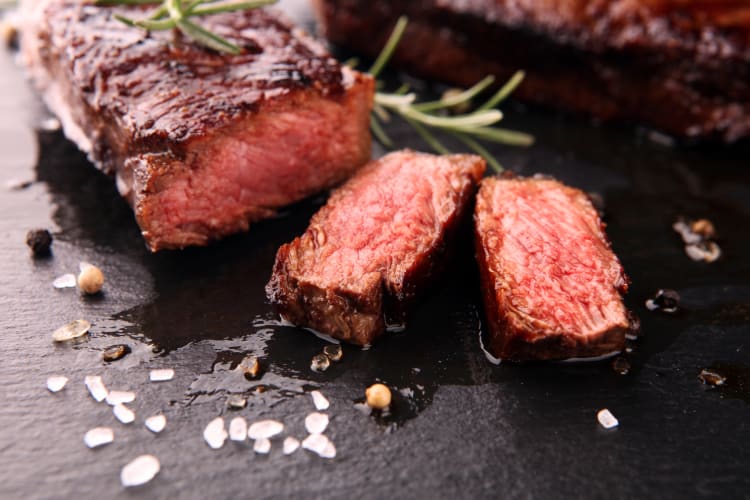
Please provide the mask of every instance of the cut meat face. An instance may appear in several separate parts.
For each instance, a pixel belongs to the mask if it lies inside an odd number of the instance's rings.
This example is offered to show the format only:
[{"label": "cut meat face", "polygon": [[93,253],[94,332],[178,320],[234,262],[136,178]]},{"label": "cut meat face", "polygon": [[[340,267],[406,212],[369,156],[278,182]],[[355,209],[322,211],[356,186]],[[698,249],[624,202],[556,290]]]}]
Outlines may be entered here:
[{"label": "cut meat face", "polygon": [[333,193],[326,205],[313,217],[307,232],[279,249],[267,293],[283,317],[299,326],[310,328],[354,344],[367,345],[384,332],[387,325],[400,325],[405,322],[409,307],[441,269],[446,250],[464,215],[469,212],[478,183],[485,169],[484,159],[469,155],[437,156],[407,151],[392,153],[366,166],[354,177]]},{"label": "cut meat face", "polygon": [[590,115],[600,120],[622,120],[645,124],[679,138],[732,142],[750,136],[750,6],[746,0],[433,0],[407,2],[398,0],[315,0],[326,38],[368,56],[376,56],[399,15],[406,15],[411,22],[391,62],[419,75],[463,86],[472,85],[488,75],[496,76],[498,82],[506,80],[517,70],[526,70],[526,80],[513,94],[519,99]]},{"label": "cut meat face", "polygon": [[629,325],[628,313],[623,304],[621,294],[627,290],[628,282],[619,261],[611,249],[598,215],[585,193],[550,179],[534,178],[488,178],[483,181],[478,194],[474,216],[477,260],[479,265],[490,353],[497,358],[512,360],[557,359],[595,357],[622,350]]},{"label": "cut meat face", "polygon": [[207,17],[200,22],[242,48],[241,55],[221,54],[201,47],[171,31],[150,33],[127,26],[112,18],[114,13],[143,17],[138,7],[108,8],[82,2],[49,0],[41,2],[25,2],[22,48],[27,65],[49,108],[61,119],[64,131],[102,171],[115,175],[119,191],[131,204],[144,237],[151,250],[200,245],[234,232],[246,230],[250,222],[273,215],[277,209],[342,182],[370,159],[369,115],[374,88],[372,78],[341,66],[322,46],[269,10],[250,10]]}]

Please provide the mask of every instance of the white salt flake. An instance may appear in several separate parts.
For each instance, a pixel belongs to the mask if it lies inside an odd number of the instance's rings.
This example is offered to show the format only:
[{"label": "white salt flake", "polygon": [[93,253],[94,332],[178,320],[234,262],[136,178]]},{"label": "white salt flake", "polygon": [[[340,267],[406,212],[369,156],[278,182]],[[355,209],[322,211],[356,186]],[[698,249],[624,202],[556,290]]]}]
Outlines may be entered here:
[{"label": "white salt flake", "polygon": [[606,429],[611,429],[618,426],[619,422],[615,416],[606,408],[601,410],[597,414],[597,418],[600,425]]},{"label": "white salt flake", "polygon": [[296,451],[300,446],[299,440],[295,438],[290,436],[285,439],[283,443],[283,453],[286,455],[290,455]]},{"label": "white salt flake", "polygon": [[255,441],[253,448],[254,452],[260,454],[269,454],[271,447],[271,441],[266,438],[260,438]]},{"label": "white salt flake", "polygon": [[146,454],[138,457],[123,467],[120,476],[122,485],[126,487],[132,487],[141,485],[147,483],[157,475],[160,470],[160,462],[155,456]]},{"label": "white salt flake", "polygon": [[317,454],[318,455],[323,458],[334,458],[336,455],[336,449],[332,442],[323,434],[310,434],[302,443],[302,447]]},{"label": "white salt flake", "polygon": [[238,441],[243,442],[247,437],[247,423],[244,417],[235,417],[230,421],[229,430],[229,438],[234,441]]},{"label": "white salt flake", "polygon": [[77,284],[76,275],[68,273],[58,277],[54,280],[52,284],[54,288],[58,289],[71,288],[75,288]]},{"label": "white salt flake", "polygon": [[320,391],[315,390],[310,393],[313,399],[314,406],[317,410],[322,411],[328,409],[330,405],[329,401],[325,397]]},{"label": "white salt flake", "polygon": [[150,371],[150,381],[155,382],[167,381],[171,380],[174,376],[174,370],[170,368],[165,369],[155,369]]},{"label": "white salt flake", "polygon": [[224,420],[222,417],[218,417],[209,422],[203,433],[204,439],[212,449],[218,449],[223,446],[228,436],[227,432],[225,429]]},{"label": "white salt flake", "polygon": [[329,418],[326,414],[315,412],[308,414],[305,420],[305,426],[307,430],[310,434],[322,434],[328,426],[329,422]]},{"label": "white salt flake", "polygon": [[47,387],[50,392],[57,392],[63,389],[68,381],[68,378],[64,376],[50,376],[47,380]]},{"label": "white salt flake", "polygon": [[153,415],[155,416],[148,417],[145,421],[145,426],[151,431],[155,433],[159,433],[165,428],[166,424],[166,417],[163,415]]},{"label": "white salt flake", "polygon": [[108,427],[99,427],[89,430],[84,437],[84,441],[87,447],[94,448],[113,442],[114,438],[114,434],[112,429]]},{"label": "white salt flake", "polygon": [[105,386],[102,380],[101,376],[86,376],[84,382],[90,393],[93,398],[98,402],[104,401],[108,395],[108,391]]},{"label": "white salt flake", "polygon": [[262,421],[256,422],[251,425],[248,430],[248,437],[253,440],[264,439],[269,439],[283,432],[284,428],[284,424],[280,422],[272,420],[264,420]]},{"label": "white salt flake", "polygon": [[120,404],[129,403],[135,400],[135,393],[130,391],[117,391],[113,390],[108,393],[106,399],[107,404],[114,406]]},{"label": "white salt flake", "polygon": [[91,323],[85,320],[75,320],[58,328],[53,332],[52,337],[54,342],[66,342],[86,335],[91,327]]},{"label": "white salt flake", "polygon": [[135,413],[131,410],[122,404],[115,404],[113,410],[115,416],[121,423],[126,424],[132,423],[135,419]]}]

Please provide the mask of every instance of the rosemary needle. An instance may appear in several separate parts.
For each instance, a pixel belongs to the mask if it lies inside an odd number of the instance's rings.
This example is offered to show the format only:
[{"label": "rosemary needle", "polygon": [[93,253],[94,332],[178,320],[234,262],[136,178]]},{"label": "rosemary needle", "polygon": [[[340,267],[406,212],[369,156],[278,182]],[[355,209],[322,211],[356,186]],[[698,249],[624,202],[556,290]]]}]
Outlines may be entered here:
[{"label": "rosemary needle", "polygon": [[[440,100],[417,103],[415,93],[408,93],[408,86],[402,86],[394,92],[376,91],[371,123],[371,128],[374,136],[386,147],[392,147],[392,142],[383,129],[381,122],[389,122],[391,114],[397,115],[407,122],[432,149],[441,154],[445,154],[451,152],[431,130],[436,130],[454,137],[480,156],[484,157],[490,167],[497,172],[501,172],[503,168],[490,152],[477,141],[482,140],[516,146],[527,146],[533,143],[533,137],[525,133],[494,127],[503,117],[502,113],[494,108],[512,93],[523,80],[525,74],[519,70],[496,92],[484,103],[471,112],[451,116],[444,113],[444,111],[469,102],[478,95],[489,88],[495,81],[494,76],[487,76],[470,88],[450,96],[445,96]],[[389,61],[404,34],[408,21],[405,17],[401,17],[397,22],[388,40],[368,72],[376,78]]]}]

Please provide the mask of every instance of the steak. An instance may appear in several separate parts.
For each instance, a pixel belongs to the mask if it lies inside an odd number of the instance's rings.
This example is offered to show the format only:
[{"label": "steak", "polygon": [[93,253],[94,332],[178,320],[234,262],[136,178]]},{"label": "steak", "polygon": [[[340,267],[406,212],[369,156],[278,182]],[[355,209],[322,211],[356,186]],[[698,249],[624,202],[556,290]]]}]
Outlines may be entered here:
[{"label": "steak", "polygon": [[130,203],[147,244],[153,251],[197,245],[246,229],[250,222],[274,215],[279,208],[342,182],[370,159],[369,117],[374,89],[372,78],[341,66],[320,44],[292,26],[275,11],[259,9],[211,16],[199,22],[242,48],[241,55],[221,54],[199,46],[175,31],[149,32],[126,26],[112,17],[116,13],[138,18],[146,14],[137,7],[109,8],[68,0],[27,1],[21,46],[31,74],[50,109],[59,117],[66,135],[77,144],[102,171],[115,176],[119,191]]},{"label": "steak", "polygon": [[391,62],[420,75],[464,86],[472,85],[489,74],[503,81],[519,69],[526,69],[526,79],[513,96],[526,101],[583,113],[599,119],[638,122],[683,139],[732,142],[750,136],[750,7],[746,0],[425,0],[406,2],[395,0],[316,0],[325,35],[332,41],[372,57],[381,49],[398,15],[407,15],[411,22]]},{"label": "steak", "polygon": [[586,194],[553,180],[538,178],[487,178],[481,183],[474,212],[476,255],[479,267],[490,353],[503,360],[541,360],[594,357],[622,350],[630,322],[620,294],[627,291],[628,281],[606,237],[603,224]]},{"label": "steak", "polygon": [[465,215],[470,214],[476,186],[485,171],[485,161],[479,157],[468,155],[437,156],[406,151],[392,153],[368,165],[332,194],[326,205],[313,217],[305,233],[278,250],[272,276],[266,288],[268,296],[283,318],[299,326],[310,328],[354,344],[369,345],[389,327],[403,326],[410,306],[440,270],[452,238]]}]

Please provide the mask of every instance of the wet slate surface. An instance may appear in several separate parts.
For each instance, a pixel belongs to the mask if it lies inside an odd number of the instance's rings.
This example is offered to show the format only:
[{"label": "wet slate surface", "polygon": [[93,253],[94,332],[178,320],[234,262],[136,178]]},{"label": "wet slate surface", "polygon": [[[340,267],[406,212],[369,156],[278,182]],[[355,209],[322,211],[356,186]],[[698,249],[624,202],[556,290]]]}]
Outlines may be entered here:
[{"label": "wet slate surface", "polygon": [[[26,190],[2,189],[0,196],[0,327],[3,332],[0,354],[0,490],[1,498],[266,498],[299,496],[345,498],[507,498],[750,497],[750,405],[748,384],[750,365],[750,177],[747,145],[728,148],[672,149],[647,141],[645,133],[623,128],[598,128],[568,117],[511,106],[509,125],[535,133],[538,144],[528,150],[494,149],[503,163],[516,172],[549,174],[604,196],[611,240],[633,282],[627,303],[642,319],[644,337],[636,342],[628,375],[616,375],[609,362],[581,365],[556,364],[490,365],[480,351],[477,283],[467,234],[457,243],[465,248],[414,314],[406,332],[391,335],[367,352],[345,347],[345,359],[323,374],[310,372],[309,361],[326,343],[310,334],[279,325],[262,292],[277,246],[301,232],[323,198],[303,202],[280,217],[208,248],[151,255],[146,251],[130,212],[109,179],[97,172],[60,133],[39,131],[41,108],[7,51],[0,51],[0,180],[33,180]],[[339,455],[329,462],[302,451],[286,458],[275,441],[270,456],[254,456],[250,444],[229,443],[219,451],[210,450],[201,438],[202,429],[214,416],[281,419],[288,425],[286,434],[304,437],[303,417],[313,409],[308,390],[319,387],[332,402],[330,431]],[[712,265],[690,262],[670,226],[677,216],[709,217],[717,227],[724,256]],[[126,426],[116,421],[107,405],[94,403],[83,386],[84,375],[101,374],[109,388],[136,390],[136,422]],[[105,293],[92,299],[50,286],[56,276],[75,271],[81,260],[97,263],[106,273]],[[141,453],[154,453],[162,462],[162,472],[149,485],[128,491],[119,486],[119,468]],[[378,379],[399,390],[391,417],[366,416],[354,407],[367,385]],[[662,286],[682,293],[684,309],[674,317],[646,311],[643,301]],[[89,339],[70,345],[53,345],[50,334],[59,324],[81,317],[94,323]],[[56,237],[51,258],[32,259],[23,241],[27,229],[49,227]],[[262,357],[266,373],[258,382],[247,382],[231,369],[249,351]],[[114,427],[115,442],[99,450],[87,450],[82,441],[85,431],[100,424]],[[701,385],[697,373],[712,365],[733,374],[724,389]],[[101,351],[117,343],[128,343],[134,352],[110,365],[101,361]],[[143,419],[160,411],[168,418],[166,430],[156,437],[143,427]],[[606,406],[620,419],[620,427],[609,432],[597,426],[595,414]],[[158,384],[148,382],[149,368],[174,367],[176,379]],[[402,146],[422,146],[406,127],[395,123],[390,130]],[[55,373],[71,378],[65,390],[53,395],[45,389],[46,378]],[[234,413],[224,406],[229,393],[248,396],[248,408]]]}]

